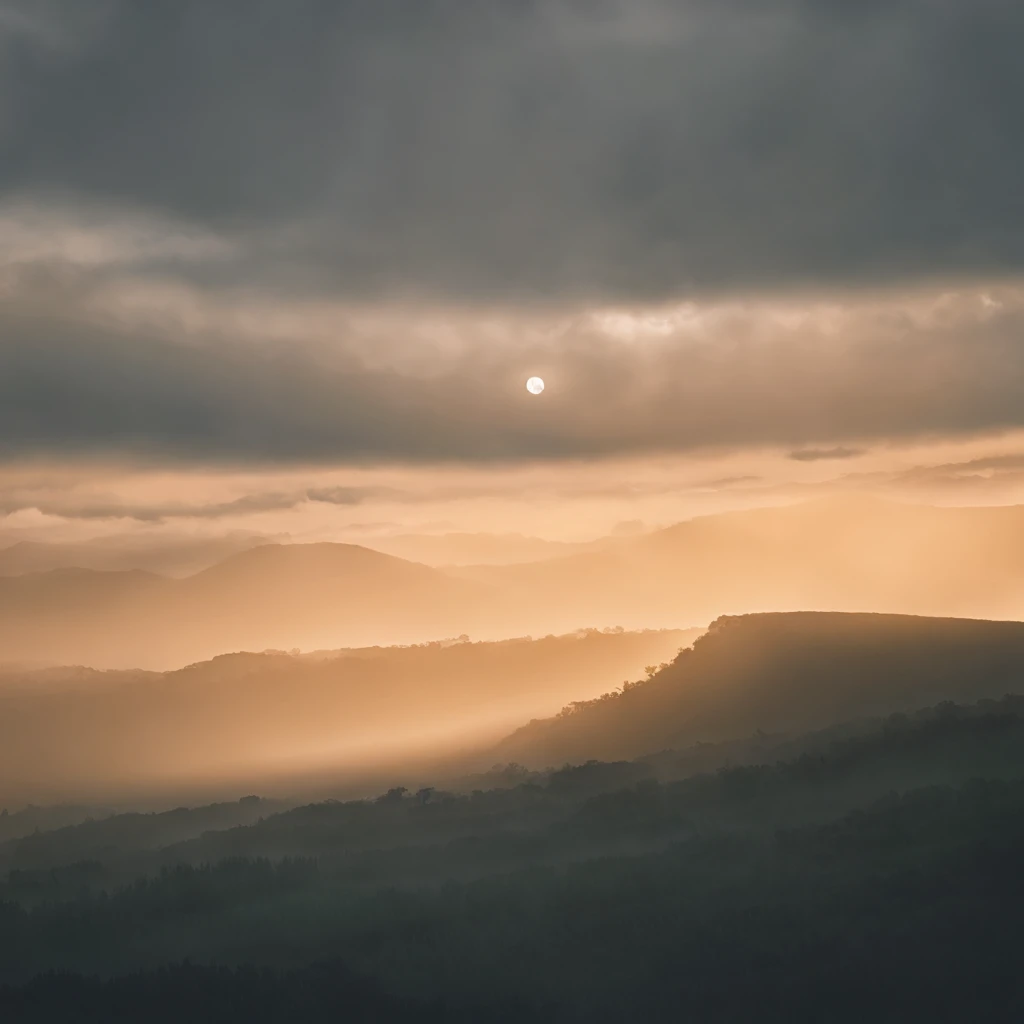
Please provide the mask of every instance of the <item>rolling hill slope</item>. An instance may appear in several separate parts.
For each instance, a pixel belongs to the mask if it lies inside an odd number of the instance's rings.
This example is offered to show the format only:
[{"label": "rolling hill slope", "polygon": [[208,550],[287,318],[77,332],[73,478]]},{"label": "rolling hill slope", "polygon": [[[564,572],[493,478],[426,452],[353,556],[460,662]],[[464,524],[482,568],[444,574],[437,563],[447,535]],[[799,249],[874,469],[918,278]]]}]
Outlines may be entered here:
[{"label": "rolling hill slope", "polygon": [[840,613],[775,613],[718,619],[695,644],[649,680],[621,693],[568,709],[555,718],[531,722],[504,741],[492,754],[494,761],[514,761],[534,766],[634,757],[668,748],[734,739],[758,732],[797,733],[860,717],[881,716],[947,700],[968,700],[1024,693],[1024,623]]},{"label": "rolling hill slope", "polygon": [[432,643],[420,646],[347,650],[307,657],[278,653],[224,655],[168,673],[46,670],[34,673],[0,675],[0,805],[122,794],[136,801],[156,792],[161,797],[212,787],[228,794],[296,784],[303,779],[341,773],[348,779],[428,756],[489,744],[532,715],[554,713],[564,702],[591,697],[671,656],[693,640],[693,632],[597,633],[485,643]]}]

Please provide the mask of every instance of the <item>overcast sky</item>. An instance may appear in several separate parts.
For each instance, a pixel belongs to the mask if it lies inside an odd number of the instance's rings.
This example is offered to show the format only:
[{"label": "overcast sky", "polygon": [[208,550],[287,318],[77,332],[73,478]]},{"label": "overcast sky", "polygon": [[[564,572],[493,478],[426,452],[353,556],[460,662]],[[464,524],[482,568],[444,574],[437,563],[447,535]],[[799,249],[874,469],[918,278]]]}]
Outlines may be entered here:
[{"label": "overcast sky", "polygon": [[[428,471],[510,475],[544,463],[623,467],[668,458],[699,482],[708,458],[757,460],[759,471],[717,474],[722,479],[761,477],[768,458],[779,486],[801,486],[801,475],[872,475],[862,460],[900,449],[917,453],[886,464],[892,480],[938,480],[962,462],[978,483],[1021,475],[1014,438],[1024,427],[1024,9],[1016,0],[372,0],[0,0],[0,513],[159,518],[179,505],[150,488],[147,507],[130,494],[132,473],[228,474],[242,489],[198,488],[192,501],[197,519],[227,520],[314,503],[335,509],[395,499],[403,486],[359,474]],[[72,502],[65,486],[26,491],[26,464],[73,476],[116,465],[119,484]],[[536,399],[523,386],[535,372],[549,385]]]}]

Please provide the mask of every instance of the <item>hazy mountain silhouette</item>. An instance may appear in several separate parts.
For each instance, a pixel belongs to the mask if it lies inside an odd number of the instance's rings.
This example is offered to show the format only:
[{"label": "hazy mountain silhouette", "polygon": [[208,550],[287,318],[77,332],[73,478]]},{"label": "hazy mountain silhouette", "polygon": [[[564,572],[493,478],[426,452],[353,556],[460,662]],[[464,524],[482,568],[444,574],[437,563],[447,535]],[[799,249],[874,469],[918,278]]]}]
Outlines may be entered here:
[{"label": "hazy mountain silhouette", "polygon": [[474,565],[498,565],[528,562],[563,556],[592,548],[594,543],[574,543],[553,541],[516,533],[506,534],[474,533],[448,533],[439,535],[419,534],[404,534],[374,539],[367,545],[383,552],[436,567]]},{"label": "hazy mountain silhouette", "polygon": [[[568,701],[588,698],[670,657],[693,640],[696,631],[626,633],[590,631],[579,635],[485,643],[434,643],[408,647],[360,649],[298,657],[283,653],[225,655],[169,673],[56,669],[0,676],[0,805],[70,799],[144,799],[149,794],[177,794],[269,786],[293,785],[289,780],[333,773],[351,779],[373,772],[387,776],[411,761],[489,745],[517,724],[539,714],[551,714]],[[233,566],[245,582],[248,565]]]},{"label": "hazy mountain silhouette", "polygon": [[33,662],[43,658],[53,662],[91,662],[96,664],[131,663],[133,654],[144,655],[146,640],[137,633],[146,609],[156,609],[172,582],[156,575],[140,571],[112,572],[67,568],[0,579],[0,660],[7,662]]},{"label": "hazy mountain silhouette", "polygon": [[947,619],[871,614],[815,613],[772,613],[719,619],[692,646],[650,679],[624,691],[563,710],[559,716],[530,723],[505,740],[491,755],[494,760],[543,765],[638,756],[663,749],[738,738],[760,731],[790,733],[816,729],[846,719],[884,715],[946,700],[973,700],[1018,692],[1024,687],[1024,623]]},{"label": "hazy mountain silhouette", "polygon": [[557,617],[568,614],[581,621],[621,623],[629,628],[707,622],[723,614],[804,609],[886,612],[1000,618],[1024,617],[1024,506],[951,508],[909,505],[852,494],[798,504],[700,517],[634,538],[611,539],[596,550],[538,563],[497,567],[480,566],[455,570],[459,575],[499,587],[512,603],[529,604],[551,616],[553,628],[563,628]]},{"label": "hazy mountain silhouette", "polygon": [[21,541],[0,549],[0,577],[72,568],[112,571],[142,570],[169,576],[182,576],[197,572],[233,554],[272,540],[282,539],[237,532],[218,537],[154,539],[116,536],[99,538],[83,543],[49,543],[33,541]]},{"label": "hazy mountain silhouette", "polygon": [[846,496],[788,506],[702,517],[643,535],[608,538],[574,554],[531,563],[439,569],[349,544],[263,545],[238,553],[184,579],[170,580],[137,572],[116,574],[78,570],[0,579],[0,662],[48,661],[110,667],[168,668],[235,650],[306,649],[416,642],[467,633],[479,639],[567,632],[582,626],[622,625],[630,629],[691,627],[725,614],[809,609],[1004,618],[1024,617],[1024,507],[934,508]]},{"label": "hazy mountain silhouette", "polygon": [[211,657],[226,651],[326,647],[417,641],[458,634],[491,618],[495,591],[487,585],[449,577],[440,571],[353,545],[319,544],[311,545],[263,545],[235,555],[202,572],[178,581],[136,571],[121,573],[69,569],[0,579],[0,660],[31,660],[43,653],[51,662],[163,668]]}]

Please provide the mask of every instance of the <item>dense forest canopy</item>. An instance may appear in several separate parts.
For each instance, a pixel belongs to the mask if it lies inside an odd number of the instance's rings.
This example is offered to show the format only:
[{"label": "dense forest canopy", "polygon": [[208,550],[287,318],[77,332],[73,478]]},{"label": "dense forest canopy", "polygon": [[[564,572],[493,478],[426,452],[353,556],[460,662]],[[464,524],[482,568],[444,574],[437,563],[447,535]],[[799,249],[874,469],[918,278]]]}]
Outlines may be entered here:
[{"label": "dense forest canopy", "polygon": [[990,979],[984,1005],[1009,1013],[1022,1007],[1012,924],[1024,905],[1017,863],[1024,850],[1024,696],[857,721],[787,742],[789,759],[692,775],[687,752],[613,764],[595,763],[555,770],[512,787],[461,794],[396,788],[372,800],[296,807],[242,825],[205,831],[211,816],[192,811],[194,838],[168,846],[160,815],[117,817],[17,840],[0,847],[9,872],[0,893],[0,1005],[36,1021],[58,1013],[91,1013],[125,1021],[155,997],[199,1020],[224,1020],[230,1011],[269,1021],[272,1006],[306,1005],[312,1021],[334,1013],[432,1020],[621,1020],[628,1007],[655,1021],[689,1010],[720,1021],[779,1008],[809,1022],[840,991],[831,1019],[855,1022],[884,994],[889,1020],[922,1010],[948,1021],[976,1005],[975,971]]}]

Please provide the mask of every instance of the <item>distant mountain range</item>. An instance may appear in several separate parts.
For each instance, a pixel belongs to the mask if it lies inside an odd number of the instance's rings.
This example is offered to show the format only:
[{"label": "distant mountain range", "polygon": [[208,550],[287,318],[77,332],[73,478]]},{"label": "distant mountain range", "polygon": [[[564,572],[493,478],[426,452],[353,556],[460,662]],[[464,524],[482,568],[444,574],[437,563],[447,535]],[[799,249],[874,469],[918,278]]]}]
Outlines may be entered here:
[{"label": "distant mountain range", "polygon": [[[110,571],[142,570],[172,577],[183,577],[203,570],[234,554],[270,543],[292,543],[288,535],[272,536],[234,532],[226,536],[202,538],[183,537],[153,538],[114,535],[76,543],[59,543],[22,540],[0,547],[0,576],[12,576],[70,568]],[[554,541],[518,534],[464,533],[398,534],[379,537],[362,545],[403,559],[437,567],[479,564],[509,564],[546,559],[590,549],[604,542],[572,543]]]},{"label": "distant mountain range", "polygon": [[497,587],[513,606],[528,604],[551,611],[569,610],[578,622],[619,623],[629,628],[708,622],[721,615],[780,610],[845,610],[998,618],[1024,618],[1024,506],[951,508],[909,505],[856,495],[817,500],[795,505],[704,516],[633,538],[612,539],[595,550],[523,565],[470,567],[453,571],[463,578]]},{"label": "distant mountain range", "polygon": [[78,543],[51,543],[23,540],[0,548],[0,576],[12,576],[70,568],[88,569],[111,572],[141,570],[176,577],[193,574],[241,551],[270,542],[277,542],[288,538],[235,532],[222,537],[200,538],[178,537],[151,539],[128,536],[101,537],[91,541]]},{"label": "distant mountain range", "polygon": [[521,563],[553,558],[588,550],[601,545],[604,541],[580,543],[559,542],[520,534],[458,533],[440,534],[406,534],[374,539],[369,545],[375,549],[403,558],[437,567],[475,565],[497,565]]},{"label": "distant mountain range", "polygon": [[0,579],[0,661],[33,661],[45,656],[51,663],[80,663],[97,666],[167,668],[199,660],[227,651],[301,647],[306,649],[404,641],[416,642],[460,633],[478,624],[494,590],[486,584],[453,578],[436,570],[353,545],[320,544],[316,545],[266,545],[238,553],[186,579],[174,580],[141,571],[107,572],[82,569],[62,569]]},{"label": "distant mountain range", "polygon": [[580,627],[673,628],[701,625],[723,614],[812,609],[1009,618],[1024,617],[1024,507],[938,508],[846,497],[699,518],[638,536],[616,536],[573,553],[520,564],[430,567],[360,546],[344,544],[274,544],[248,548],[182,580],[138,570],[118,572],[68,568],[0,578],[0,661],[165,669],[236,650],[309,649],[415,642],[464,634],[480,639],[567,632]]}]

